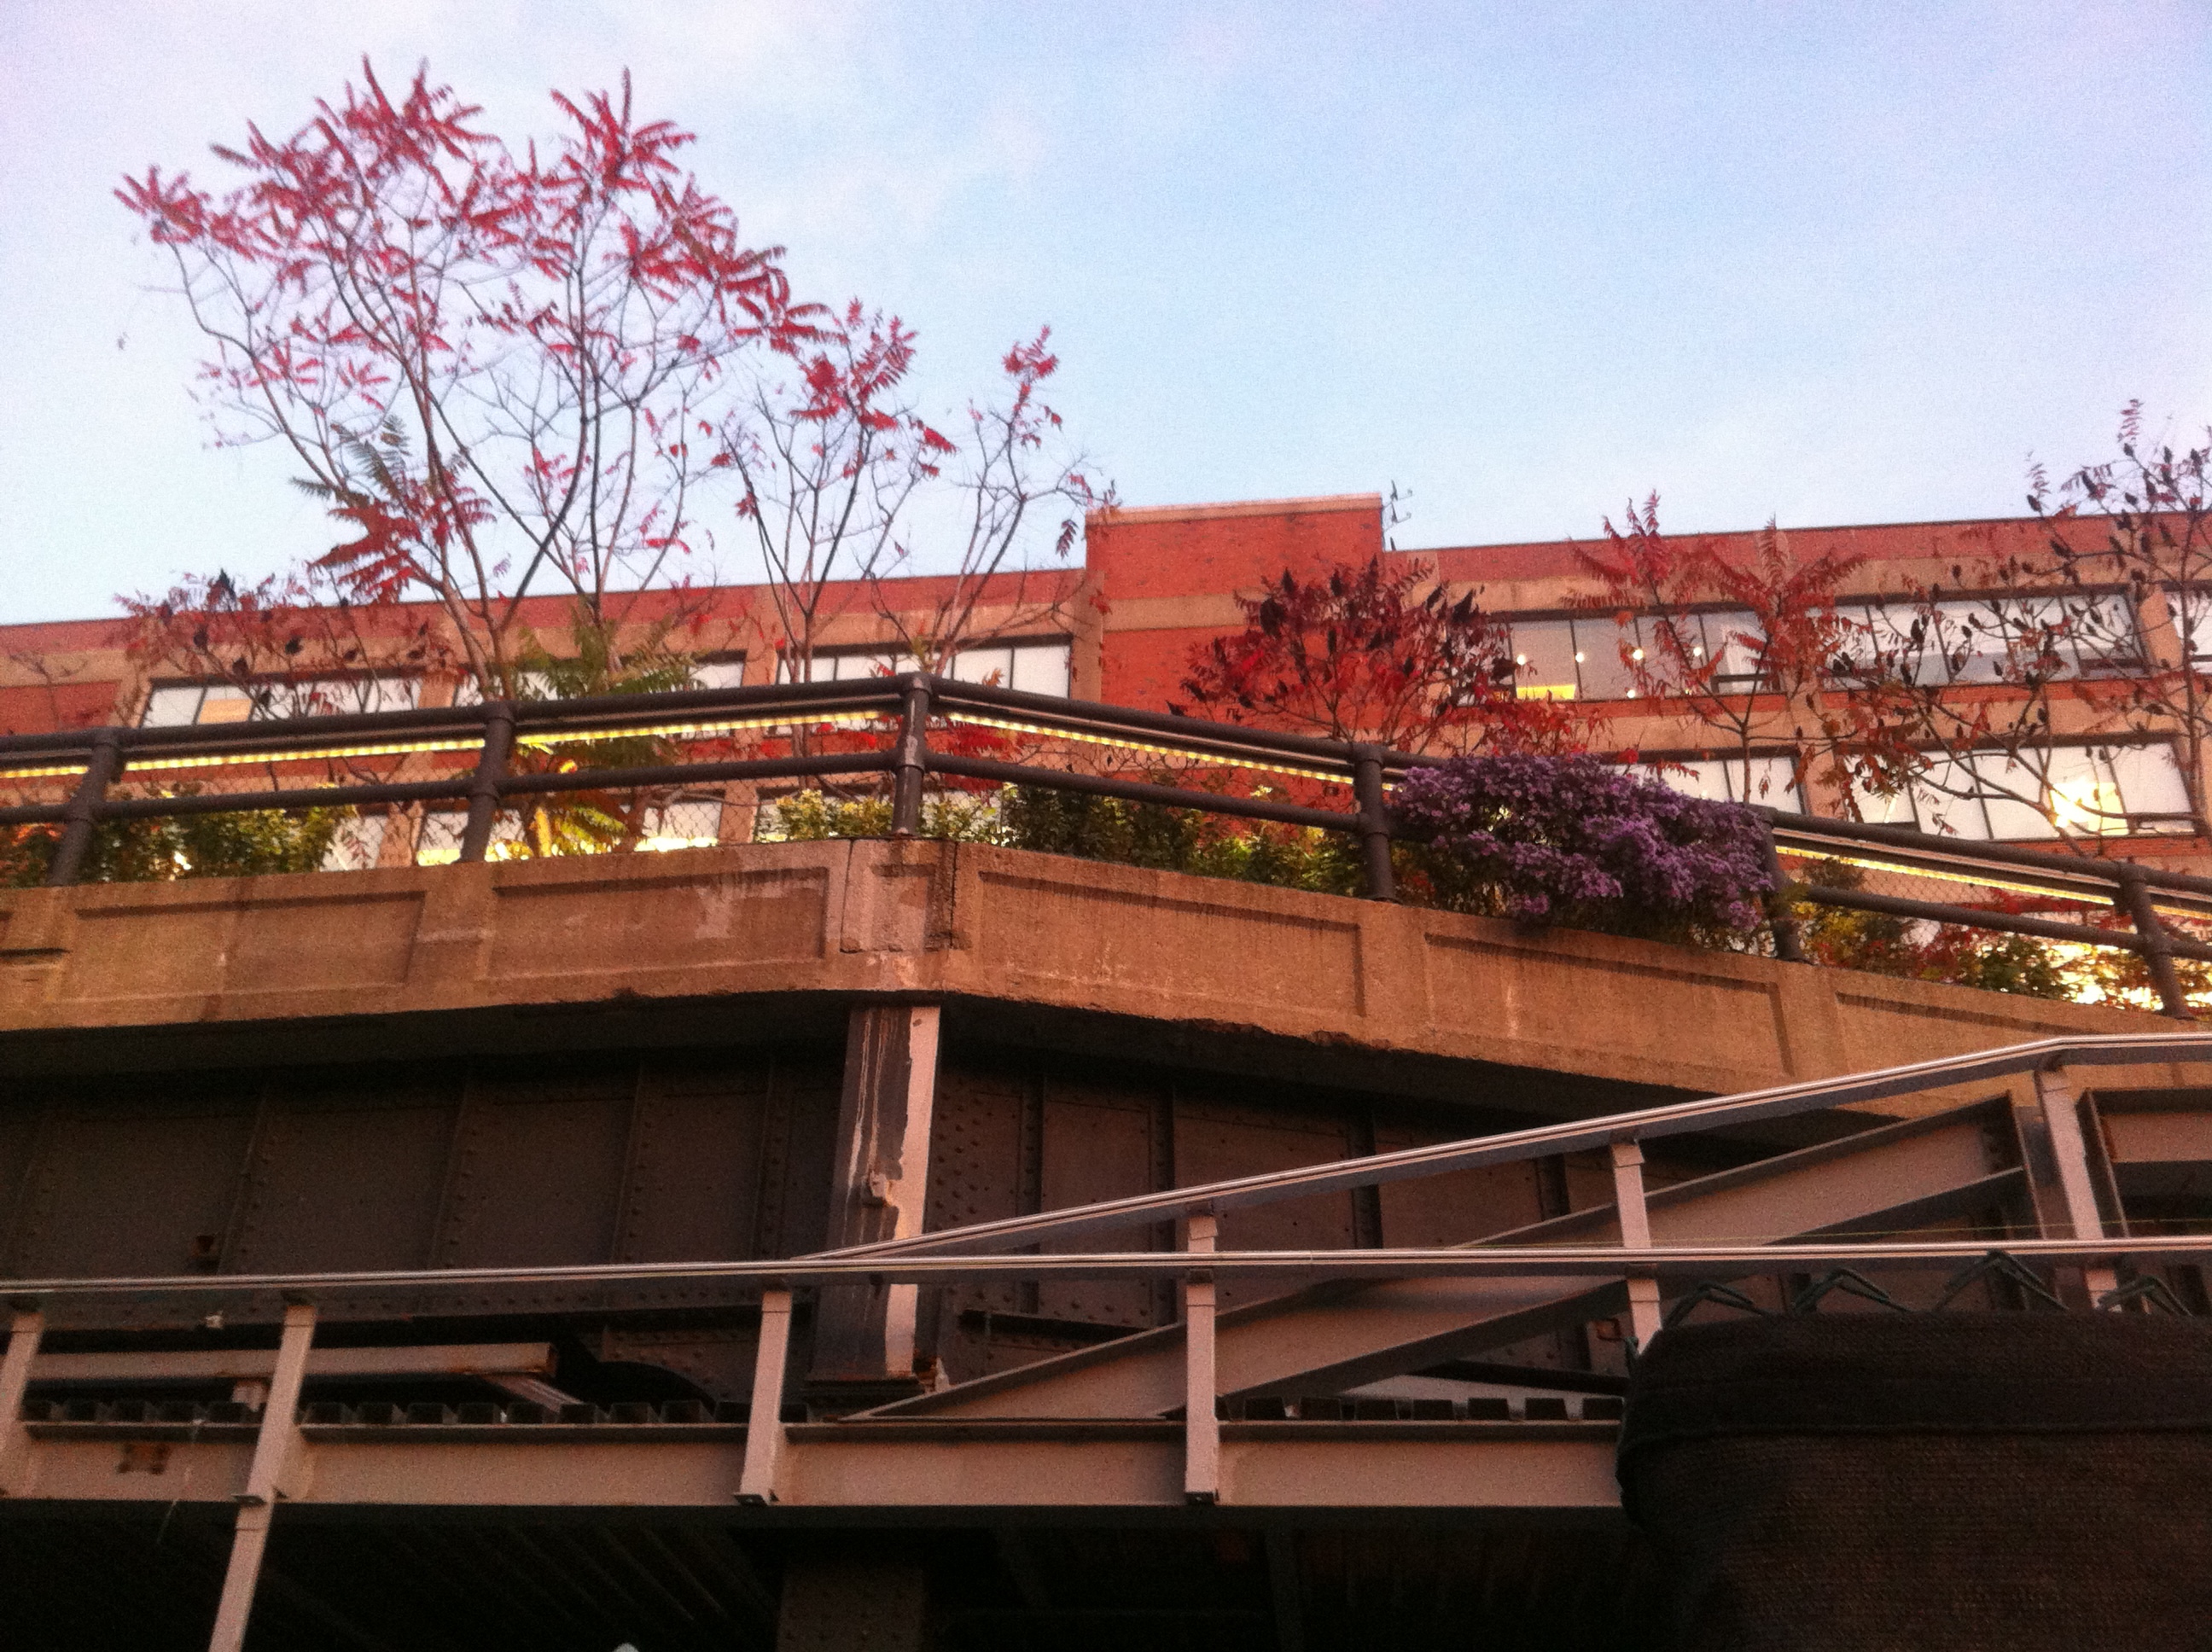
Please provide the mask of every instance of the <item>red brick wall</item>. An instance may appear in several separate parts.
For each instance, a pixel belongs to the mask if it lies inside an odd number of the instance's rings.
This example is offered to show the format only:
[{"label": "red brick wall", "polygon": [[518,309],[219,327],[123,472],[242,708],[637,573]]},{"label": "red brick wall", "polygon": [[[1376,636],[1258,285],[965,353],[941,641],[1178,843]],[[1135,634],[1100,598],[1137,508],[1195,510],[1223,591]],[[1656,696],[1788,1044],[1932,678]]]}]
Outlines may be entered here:
[{"label": "red brick wall", "polygon": [[1096,513],[1086,523],[1086,561],[1091,577],[1107,603],[1101,696],[1107,702],[1157,709],[1180,697],[1186,659],[1193,646],[1241,625],[1232,597],[1258,591],[1289,568],[1304,575],[1335,563],[1364,563],[1382,550],[1381,500],[1373,495],[1237,505]]}]

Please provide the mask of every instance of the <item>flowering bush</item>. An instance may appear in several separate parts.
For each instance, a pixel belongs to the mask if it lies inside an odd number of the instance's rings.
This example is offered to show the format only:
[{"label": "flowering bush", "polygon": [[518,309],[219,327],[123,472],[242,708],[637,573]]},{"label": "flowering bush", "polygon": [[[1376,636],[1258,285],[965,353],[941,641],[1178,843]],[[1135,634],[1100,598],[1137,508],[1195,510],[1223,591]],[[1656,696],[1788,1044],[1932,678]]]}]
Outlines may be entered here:
[{"label": "flowering bush", "polygon": [[1692,799],[1590,756],[1550,758],[1514,755],[1458,758],[1409,774],[1394,799],[1401,836],[1413,842],[1414,867],[1437,904],[1462,911],[1660,938],[1739,944],[1764,923],[1765,897],[1774,892],[1760,827],[1751,811],[1739,805]]}]

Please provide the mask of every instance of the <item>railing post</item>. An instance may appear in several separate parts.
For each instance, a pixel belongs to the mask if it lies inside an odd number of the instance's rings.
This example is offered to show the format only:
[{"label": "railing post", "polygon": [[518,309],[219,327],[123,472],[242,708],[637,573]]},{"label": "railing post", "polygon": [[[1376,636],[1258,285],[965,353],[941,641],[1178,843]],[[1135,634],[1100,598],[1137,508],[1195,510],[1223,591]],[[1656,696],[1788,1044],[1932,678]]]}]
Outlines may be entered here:
[{"label": "railing post", "polygon": [[[2102,1212],[2097,1200],[2087,1144],[2082,1129],[2079,1092],[2062,1069],[2044,1069],[2033,1075],[2036,1095],[2055,1164],[2062,1201],[2075,1240],[2091,1242],[2106,1237]],[[2092,1305],[2118,1287],[2117,1271],[2107,1266],[2083,1267],[2083,1281]]]},{"label": "railing post", "polygon": [[484,732],[479,760],[471,780],[469,811],[459,855],[460,862],[480,862],[487,857],[501,802],[501,786],[507,774],[514,742],[514,719],[513,703],[502,700],[486,705]]},{"label": "railing post", "polygon": [[2118,905],[2144,943],[2142,949],[2165,1015],[2179,1019],[2194,1019],[2175,966],[2171,938],[2156,912],[2142,868],[2132,863],[2121,863],[2113,868],[2119,883]]},{"label": "railing post", "polygon": [[87,768],[65,807],[64,824],[44,881],[50,887],[69,886],[77,881],[89,851],[97,823],[97,809],[121,769],[120,733],[114,728],[104,728],[95,732]]},{"label": "railing post", "polygon": [[296,1303],[286,1307],[280,1345],[244,1491],[240,1494],[232,1548],[210,1643],[210,1652],[242,1652],[274,1509],[299,1443],[297,1412],[315,1324],[314,1307]]},{"label": "railing post", "polygon": [[787,1288],[772,1287],[763,1290],[755,1372],[747,1419],[746,1442],[737,1501],[747,1505],[763,1505],[778,1501],[777,1481],[786,1436],[781,1416],[793,1309],[793,1292]]},{"label": "railing post", "polygon": [[910,837],[921,831],[927,760],[927,731],[931,697],[927,677],[918,673],[907,678],[896,758],[891,829],[894,837]]},{"label": "railing post", "polygon": [[1789,915],[1780,896],[1785,883],[1776,844],[1772,815],[1762,812],[1760,819],[1765,863],[1774,888],[1772,914],[1770,920],[1775,942],[1776,957],[1783,962],[1806,962],[1796,920]]},{"label": "railing post", "polygon": [[[1610,1147],[1618,1224],[1624,1248],[1649,1249],[1652,1242],[1643,1175],[1644,1155],[1638,1142],[1629,1140],[1613,1142]],[[1650,1275],[1631,1272],[1626,1279],[1632,1333],[1638,1352],[1647,1351],[1662,1327],[1661,1295],[1657,1280]]]},{"label": "railing post", "polygon": [[0,1358],[0,1497],[15,1495],[28,1453],[29,1437],[21,1416],[28,1383],[42,1337],[45,1316],[38,1309],[18,1308],[11,1315],[9,1337],[4,1358]]},{"label": "railing post", "polygon": [[1363,847],[1365,892],[1368,898],[1381,901],[1395,900],[1395,876],[1391,858],[1392,828],[1383,783],[1383,762],[1382,747],[1364,744],[1354,745],[1354,791],[1359,813],[1358,830]]},{"label": "railing post", "polygon": [[[1194,1271],[1187,1276],[1185,1286],[1186,1376],[1186,1463],[1184,1492],[1187,1503],[1210,1504],[1218,1502],[1219,1491],[1219,1426],[1217,1412],[1216,1288],[1210,1272]],[[1214,1251],[1218,1222],[1212,1215],[1193,1214],[1187,1218],[1186,1250],[1197,1256]]]}]

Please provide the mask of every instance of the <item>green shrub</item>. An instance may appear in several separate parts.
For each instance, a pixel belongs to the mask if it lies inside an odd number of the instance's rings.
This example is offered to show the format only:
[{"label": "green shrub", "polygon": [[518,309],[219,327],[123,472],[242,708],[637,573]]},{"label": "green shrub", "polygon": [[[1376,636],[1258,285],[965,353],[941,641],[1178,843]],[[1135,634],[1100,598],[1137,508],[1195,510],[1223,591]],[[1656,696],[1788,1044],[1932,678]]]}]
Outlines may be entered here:
[{"label": "green shrub", "polygon": [[[319,869],[348,809],[324,808],[294,812],[269,811],[155,818],[110,819],[97,823],[78,880],[82,883],[131,883],[310,872]],[[58,827],[36,826],[0,832],[0,883],[13,888],[43,884],[61,834]]]}]

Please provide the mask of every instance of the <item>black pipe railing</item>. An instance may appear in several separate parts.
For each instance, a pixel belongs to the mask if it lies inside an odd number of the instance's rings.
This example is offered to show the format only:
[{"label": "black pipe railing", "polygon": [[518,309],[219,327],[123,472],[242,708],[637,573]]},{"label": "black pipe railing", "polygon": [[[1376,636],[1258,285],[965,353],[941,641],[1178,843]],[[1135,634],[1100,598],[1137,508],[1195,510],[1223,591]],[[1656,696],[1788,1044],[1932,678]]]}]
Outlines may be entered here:
[{"label": "black pipe railing", "polygon": [[[1359,842],[1366,895],[1395,899],[1388,787],[1438,759],[1354,743],[1115,707],[910,673],[904,676],[310,717],[221,726],[95,730],[0,737],[0,784],[37,777],[72,782],[66,799],[0,807],[0,826],[58,825],[46,883],[76,883],[100,821],[234,812],[466,802],[459,859],[483,859],[502,805],[517,799],[562,793],[889,774],[893,835],[918,834],[930,774],[1049,788],[1350,834]],[[2166,1014],[2191,1016],[2174,959],[2212,962],[2212,946],[2172,932],[2164,914],[2212,919],[2212,878],[2109,859],[1960,841],[1902,829],[1753,806],[1767,829],[1770,865],[1781,883],[1781,852],[2110,906],[2128,927],[2110,929],[2021,913],[1818,885],[1792,892],[1808,902],[2136,952],[2144,957]],[[932,724],[965,724],[1200,763],[1274,771],[1347,787],[1356,807],[1342,811],[1030,762],[1008,762],[931,745]],[[710,738],[750,727],[775,733],[858,720],[878,724],[890,744],[864,750],[534,773],[514,770],[515,749],[627,737]],[[133,771],[432,755],[464,760],[474,750],[472,768],[430,780],[337,781],[246,793],[112,796]],[[1803,957],[1796,927],[1785,914],[1774,919],[1775,951],[1787,961]]]}]

